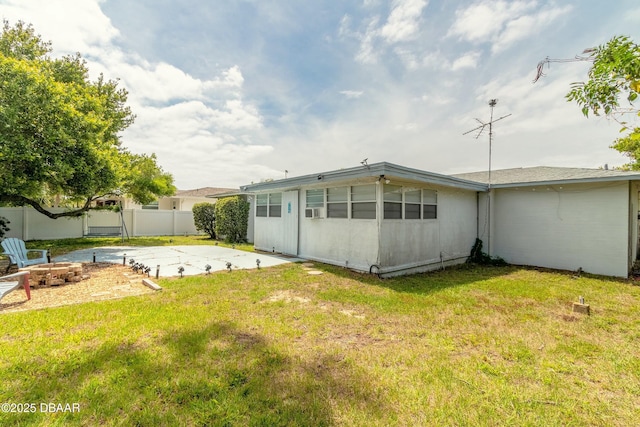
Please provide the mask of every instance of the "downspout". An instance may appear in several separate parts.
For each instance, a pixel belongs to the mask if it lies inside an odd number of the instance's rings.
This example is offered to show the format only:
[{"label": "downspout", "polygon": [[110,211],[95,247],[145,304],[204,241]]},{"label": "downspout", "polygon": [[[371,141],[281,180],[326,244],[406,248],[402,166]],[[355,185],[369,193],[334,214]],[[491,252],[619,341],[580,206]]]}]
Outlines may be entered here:
[{"label": "downspout", "polygon": [[380,266],[381,264],[382,238],[381,240],[382,224],[382,218],[384,214],[384,203],[383,201],[384,191],[383,185],[385,184],[378,179],[376,187],[376,204],[377,210],[376,214],[377,228],[377,249],[376,260],[375,265]]},{"label": "downspout", "polygon": [[478,190],[476,193],[476,238],[479,239],[480,217],[479,215],[480,209],[480,193]]},{"label": "downspout", "polygon": [[636,184],[628,180],[628,187],[629,191],[628,202],[629,221],[628,222],[629,228],[628,237],[629,235],[628,246],[628,252],[627,275],[631,274],[635,261],[638,257],[638,223],[639,225],[638,216],[638,188]]},{"label": "downspout", "polygon": [[297,242],[296,247],[296,256],[300,255],[300,247],[301,241],[300,234],[301,236],[302,219],[304,216],[304,209],[306,206],[306,191],[305,196],[304,204],[302,198],[303,191],[300,187],[297,191],[298,192],[297,199],[297,214],[296,212],[297,220],[297,233],[296,238]]}]

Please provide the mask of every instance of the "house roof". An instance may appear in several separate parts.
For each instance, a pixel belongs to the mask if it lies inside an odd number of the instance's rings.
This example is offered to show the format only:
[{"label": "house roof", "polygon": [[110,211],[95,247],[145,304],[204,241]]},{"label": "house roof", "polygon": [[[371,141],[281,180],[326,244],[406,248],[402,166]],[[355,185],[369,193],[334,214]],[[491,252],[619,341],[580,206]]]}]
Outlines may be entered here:
[{"label": "house roof", "polygon": [[189,197],[209,197],[217,195],[234,191],[238,191],[235,189],[227,188],[205,187],[203,188],[187,190],[177,190],[173,197],[182,197],[180,198]]},{"label": "house roof", "polygon": [[[640,173],[633,171],[628,171],[599,169],[555,167],[539,166],[538,167],[516,168],[497,170],[491,171],[491,186],[495,188],[506,187],[561,184],[612,181],[640,180]],[[457,174],[451,176],[481,183],[488,184],[489,180],[488,171]]]},{"label": "house roof", "polygon": [[242,186],[240,191],[247,192],[258,192],[276,190],[296,189],[303,186],[322,185],[329,183],[338,184],[349,181],[364,180],[371,182],[373,178],[392,178],[407,180],[421,183],[434,184],[477,191],[485,191],[487,188],[486,184],[472,181],[457,177],[439,174],[401,166],[385,162],[380,162],[369,165],[318,173]]}]

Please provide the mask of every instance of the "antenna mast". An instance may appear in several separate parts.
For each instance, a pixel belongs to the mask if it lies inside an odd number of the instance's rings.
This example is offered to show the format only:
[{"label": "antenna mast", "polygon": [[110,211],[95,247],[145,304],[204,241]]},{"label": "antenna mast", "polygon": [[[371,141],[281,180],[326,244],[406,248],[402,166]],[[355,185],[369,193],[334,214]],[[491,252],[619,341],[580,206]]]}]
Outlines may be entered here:
[{"label": "antenna mast", "polygon": [[493,110],[497,103],[498,99],[492,99],[489,101],[490,111],[490,120],[486,123],[476,118],[475,120],[481,125],[462,134],[465,135],[475,131],[478,131],[475,138],[478,139],[481,135],[486,127],[489,126],[489,157],[488,176],[488,180],[489,190],[491,187],[491,168],[492,150],[493,128],[493,123],[503,119],[512,115],[513,114],[508,114],[504,116],[498,118],[494,120],[493,117]]},{"label": "antenna mast", "polygon": [[507,117],[511,116],[511,113],[493,120],[493,110],[497,103],[498,99],[491,99],[488,104],[490,107],[490,119],[488,122],[484,122],[476,118],[475,120],[481,125],[462,134],[465,135],[475,131],[478,131],[475,138],[478,139],[488,125],[489,131],[489,149],[488,172],[488,182],[487,205],[487,223],[488,233],[487,238],[488,254],[491,255],[491,190],[492,192],[491,185],[492,148],[493,130],[493,123],[494,123]]}]

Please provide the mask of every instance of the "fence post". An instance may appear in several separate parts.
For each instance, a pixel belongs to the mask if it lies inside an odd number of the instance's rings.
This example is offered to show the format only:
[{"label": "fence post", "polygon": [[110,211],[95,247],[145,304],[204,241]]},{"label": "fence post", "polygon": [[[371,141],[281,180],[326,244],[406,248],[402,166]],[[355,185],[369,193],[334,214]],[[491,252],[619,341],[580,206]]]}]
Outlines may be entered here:
[{"label": "fence post", "polygon": [[29,217],[28,213],[27,206],[22,206],[23,223],[22,230],[22,240],[25,241],[29,240],[28,237],[28,219]]},{"label": "fence post", "polygon": [[[137,220],[136,209],[128,209],[131,213],[131,237],[133,237],[137,236]],[[123,215],[123,220],[124,222],[125,218]]]},{"label": "fence post", "polygon": [[177,211],[175,209],[172,211],[173,215],[172,217],[173,221],[173,233],[171,233],[175,236],[177,234],[176,231],[176,215]]},{"label": "fence post", "polygon": [[88,235],[88,221],[89,213],[85,211],[82,217],[82,234],[83,238],[87,233]]}]

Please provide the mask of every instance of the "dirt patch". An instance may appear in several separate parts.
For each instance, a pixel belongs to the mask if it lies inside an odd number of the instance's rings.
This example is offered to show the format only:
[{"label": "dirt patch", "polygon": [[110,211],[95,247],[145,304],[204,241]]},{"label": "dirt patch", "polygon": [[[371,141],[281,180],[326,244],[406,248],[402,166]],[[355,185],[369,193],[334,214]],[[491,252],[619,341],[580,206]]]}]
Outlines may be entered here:
[{"label": "dirt patch", "polygon": [[262,303],[269,302],[274,302],[283,301],[288,303],[292,302],[305,303],[311,302],[309,298],[303,297],[296,295],[291,291],[287,290],[281,290],[283,291],[278,291],[273,294],[268,298],[262,301]]},{"label": "dirt patch", "polygon": [[47,287],[31,287],[31,300],[27,300],[24,289],[18,289],[5,296],[0,302],[0,313],[32,310],[87,302],[121,298],[128,296],[145,294],[155,292],[141,283],[144,275],[135,273],[129,268],[118,264],[102,263],[83,263],[83,275],[90,276],[77,283],[68,283],[64,285]]},{"label": "dirt patch", "polygon": [[354,310],[350,310],[344,309],[345,310],[340,310],[340,313],[349,317],[352,317],[360,319],[364,319],[365,317],[365,315],[359,313]]}]

